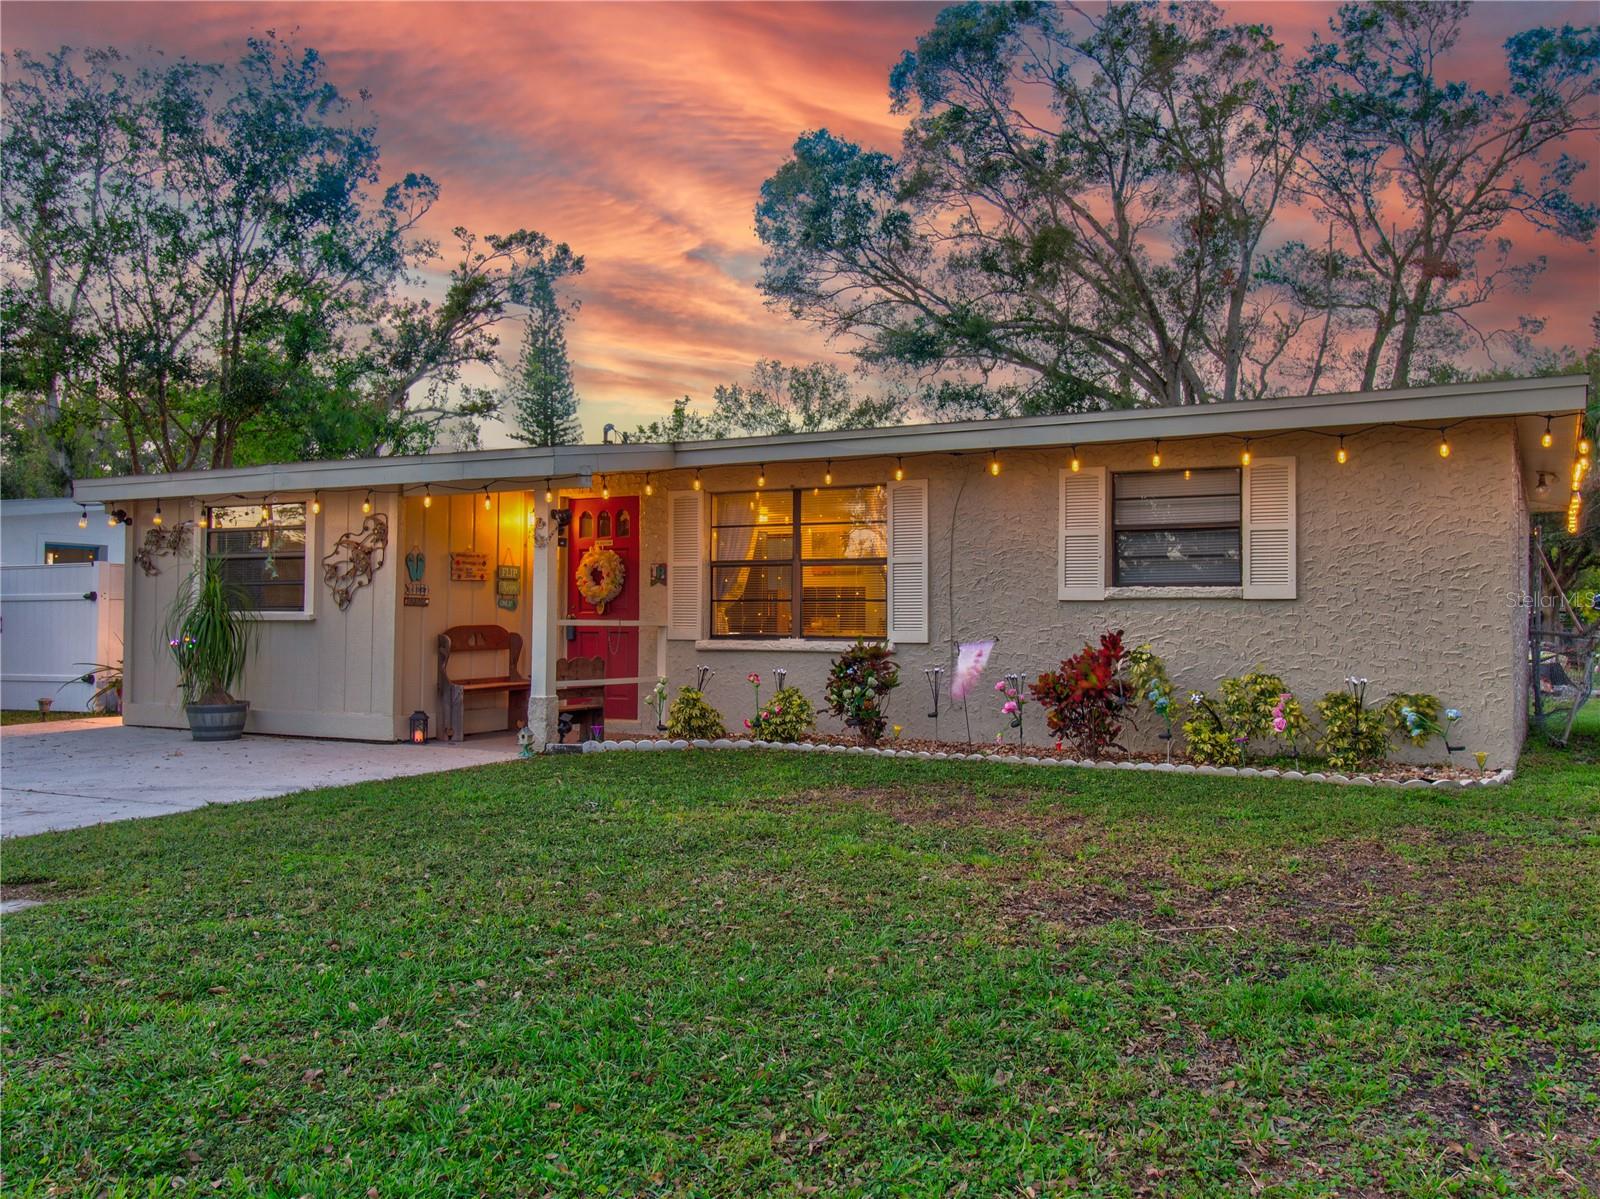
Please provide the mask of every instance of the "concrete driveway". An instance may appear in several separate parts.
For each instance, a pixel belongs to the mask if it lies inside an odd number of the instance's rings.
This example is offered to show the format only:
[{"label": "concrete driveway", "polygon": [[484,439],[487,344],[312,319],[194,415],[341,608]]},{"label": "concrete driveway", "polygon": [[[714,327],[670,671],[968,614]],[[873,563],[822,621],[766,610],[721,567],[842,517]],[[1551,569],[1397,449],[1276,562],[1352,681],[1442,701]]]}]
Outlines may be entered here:
[{"label": "concrete driveway", "polygon": [[321,787],[442,771],[514,759],[518,751],[514,734],[478,736],[460,747],[432,741],[425,746],[253,736],[229,743],[194,743],[186,731],[125,727],[119,721],[103,719],[9,726],[0,731],[0,836],[8,837],[190,810],[211,803],[239,802]]}]

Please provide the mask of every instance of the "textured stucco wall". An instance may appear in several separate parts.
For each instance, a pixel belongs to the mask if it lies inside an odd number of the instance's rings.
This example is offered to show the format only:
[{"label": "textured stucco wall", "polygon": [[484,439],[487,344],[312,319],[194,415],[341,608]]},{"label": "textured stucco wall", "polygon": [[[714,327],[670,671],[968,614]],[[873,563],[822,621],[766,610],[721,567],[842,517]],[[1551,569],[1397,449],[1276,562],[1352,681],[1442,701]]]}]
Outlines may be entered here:
[{"label": "textured stucco wall", "polygon": [[[1518,597],[1524,592],[1527,528],[1511,421],[1467,424],[1451,431],[1452,455],[1442,461],[1432,432],[1391,428],[1350,439],[1351,462],[1340,467],[1330,438],[1299,434],[1254,441],[1258,456],[1294,456],[1297,461],[1298,597],[1291,601],[1153,598],[1061,603],[1056,597],[1057,475],[1067,455],[1061,451],[1008,452],[999,478],[988,477],[982,456],[908,458],[907,477],[930,479],[930,644],[898,647],[904,680],[889,709],[908,737],[933,734],[923,668],[951,664],[955,642],[988,637],[998,641],[985,688],[1009,670],[1035,675],[1107,628],[1122,628],[1130,644],[1150,641],[1182,689],[1214,689],[1221,678],[1257,667],[1275,670],[1307,704],[1353,674],[1370,678],[1369,699],[1400,690],[1428,690],[1465,713],[1457,739],[1498,766],[1513,764],[1524,726],[1525,673]],[[673,642],[667,655],[671,688],[692,681],[697,662],[715,668],[709,696],[734,727],[751,711],[747,672],[787,667],[790,683],[819,698],[830,654]],[[991,742],[1004,725],[993,692],[985,689],[964,713],[944,702],[937,731],[946,738],[965,738],[968,715],[974,739]],[[656,495],[644,500],[645,562],[665,561],[665,494],[690,485],[687,472],[655,476]],[[1163,467],[1236,464],[1238,441],[1167,443]],[[1146,468],[1149,446],[1086,447],[1082,459],[1116,471]],[[834,465],[835,484],[887,481],[895,464],[888,459]],[[702,473],[706,491],[750,489],[754,471],[732,467]],[[820,466],[769,467],[768,485],[775,488],[820,482]],[[645,589],[644,620],[665,620],[665,588]],[[1041,711],[1027,709],[1029,740],[1047,740]],[[636,481],[612,478],[614,493]]]}]

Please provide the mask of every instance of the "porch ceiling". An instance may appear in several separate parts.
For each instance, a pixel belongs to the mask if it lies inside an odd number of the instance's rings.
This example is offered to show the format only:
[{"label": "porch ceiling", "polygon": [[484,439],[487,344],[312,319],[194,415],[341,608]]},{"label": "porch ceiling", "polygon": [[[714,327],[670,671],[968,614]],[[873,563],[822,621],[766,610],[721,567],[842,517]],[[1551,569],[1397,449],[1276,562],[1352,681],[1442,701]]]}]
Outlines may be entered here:
[{"label": "porch ceiling", "polygon": [[[1577,415],[1586,404],[1587,379],[1579,375],[1379,392],[1348,393],[1175,408],[1158,408],[679,443],[521,447],[418,456],[284,464],[235,469],[78,480],[73,486],[76,500],[113,503],[147,498],[249,496],[317,490],[407,488],[428,484],[476,489],[572,485],[595,474],[617,474],[812,460],[904,456],[1219,436],[1257,436],[1297,430],[1343,431],[1386,424],[1446,426],[1477,418],[1516,417],[1531,504],[1539,470],[1563,481],[1542,511],[1564,508],[1578,431]],[[1538,444],[1549,416],[1556,442],[1547,450]]]}]

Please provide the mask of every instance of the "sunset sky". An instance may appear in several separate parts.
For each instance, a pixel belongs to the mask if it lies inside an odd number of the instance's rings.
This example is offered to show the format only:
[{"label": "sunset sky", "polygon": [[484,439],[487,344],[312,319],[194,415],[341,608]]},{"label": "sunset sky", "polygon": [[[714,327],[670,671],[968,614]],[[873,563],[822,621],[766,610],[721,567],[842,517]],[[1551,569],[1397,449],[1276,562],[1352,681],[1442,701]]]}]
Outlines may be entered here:
[{"label": "sunset sky", "polygon": [[[626,427],[659,414],[686,392],[702,403],[716,383],[741,379],[759,356],[799,362],[830,354],[818,335],[764,306],[757,288],[761,255],[751,216],[759,185],[783,160],[797,133],[821,126],[885,151],[896,147],[902,121],[888,111],[887,74],[893,62],[933,21],[937,4],[95,4],[7,3],[0,7],[0,35],[7,51],[111,44],[127,52],[145,47],[209,60],[235,56],[249,33],[273,29],[325,54],[334,81],[350,95],[369,89],[387,172],[424,171],[444,188],[429,231],[440,237],[457,224],[482,232],[531,227],[569,243],[589,264],[574,292],[583,303],[570,337],[587,433],[594,440],[607,420]],[[1599,276],[1593,248],[1529,242],[1552,253],[1553,267],[1528,297],[1516,297],[1497,315],[1506,320],[1522,310],[1550,318],[1549,342],[1585,343]],[[1590,4],[1480,4],[1461,58],[1463,74],[1497,84],[1506,34],[1533,25],[1592,20]],[[1225,6],[1237,17],[1270,22],[1292,49],[1325,24],[1332,4],[1244,3]],[[1592,198],[1600,182],[1588,176],[1583,191]]]}]

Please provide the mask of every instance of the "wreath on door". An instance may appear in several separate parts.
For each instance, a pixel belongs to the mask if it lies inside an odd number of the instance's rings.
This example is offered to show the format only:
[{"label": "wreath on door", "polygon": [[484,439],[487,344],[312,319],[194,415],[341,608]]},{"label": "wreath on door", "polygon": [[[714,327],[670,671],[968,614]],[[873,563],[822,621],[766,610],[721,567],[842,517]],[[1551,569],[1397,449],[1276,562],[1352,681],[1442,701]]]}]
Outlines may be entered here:
[{"label": "wreath on door", "polygon": [[593,545],[581,557],[575,575],[576,586],[584,601],[592,605],[598,614],[603,614],[606,605],[616,599],[623,587],[626,574],[624,563],[616,552],[605,546]]}]

